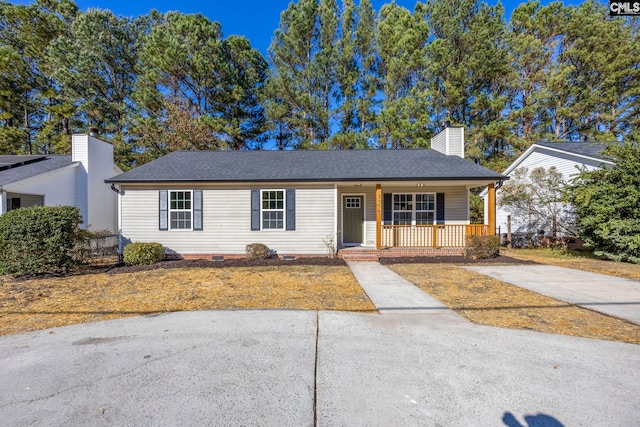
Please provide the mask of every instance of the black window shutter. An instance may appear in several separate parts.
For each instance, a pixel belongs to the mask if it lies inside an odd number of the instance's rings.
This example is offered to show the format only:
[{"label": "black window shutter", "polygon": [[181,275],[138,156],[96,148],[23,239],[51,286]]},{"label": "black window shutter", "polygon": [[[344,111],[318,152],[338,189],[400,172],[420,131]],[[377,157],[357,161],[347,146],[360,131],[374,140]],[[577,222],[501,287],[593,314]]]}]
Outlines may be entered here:
[{"label": "black window shutter", "polygon": [[445,194],[443,193],[437,193],[436,196],[436,223],[439,224],[444,224],[445,222]]},{"label": "black window shutter", "polygon": [[202,197],[203,193],[202,190],[193,190],[193,231],[203,231],[203,225],[202,209],[203,202]]},{"label": "black window shutter", "polygon": [[384,193],[383,196],[383,224],[387,225],[391,225],[393,222],[392,214],[393,210],[392,193]]},{"label": "black window shutter", "polygon": [[286,230],[295,230],[295,189],[286,189]]},{"label": "black window shutter", "polygon": [[164,231],[168,230],[168,190],[159,190],[159,230]]},{"label": "black window shutter", "polygon": [[260,231],[260,189],[252,189],[251,192],[251,231]]}]

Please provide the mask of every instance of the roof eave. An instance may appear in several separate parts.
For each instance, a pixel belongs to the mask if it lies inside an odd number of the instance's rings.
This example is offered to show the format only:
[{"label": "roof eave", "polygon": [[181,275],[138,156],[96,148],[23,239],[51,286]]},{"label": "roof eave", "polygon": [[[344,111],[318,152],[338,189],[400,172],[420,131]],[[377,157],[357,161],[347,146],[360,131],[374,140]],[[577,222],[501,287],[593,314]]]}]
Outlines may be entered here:
[{"label": "roof eave", "polygon": [[214,183],[249,183],[272,182],[311,182],[315,183],[322,182],[369,182],[392,181],[488,181],[508,180],[509,176],[497,175],[495,176],[473,177],[466,176],[456,177],[389,177],[367,178],[317,178],[295,179],[230,179],[224,180],[202,179],[115,179],[107,179],[104,183],[125,184],[169,183],[186,183],[191,182]]}]

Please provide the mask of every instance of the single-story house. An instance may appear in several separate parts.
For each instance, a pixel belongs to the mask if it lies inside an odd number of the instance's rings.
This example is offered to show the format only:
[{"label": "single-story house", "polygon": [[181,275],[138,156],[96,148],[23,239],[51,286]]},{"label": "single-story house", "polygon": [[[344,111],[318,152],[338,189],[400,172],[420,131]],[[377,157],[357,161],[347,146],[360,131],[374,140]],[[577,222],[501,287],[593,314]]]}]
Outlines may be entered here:
[{"label": "single-story house", "polygon": [[435,251],[460,253],[468,235],[494,233],[492,226],[469,224],[469,189],[484,186],[491,188],[505,176],[464,159],[464,129],[448,127],[432,140],[433,149],[390,150],[196,151],[175,152],[107,180],[119,189],[119,227],[123,242],[158,242],[164,245],[167,254],[185,257],[242,256],[248,243],[263,243],[280,255],[326,255],[328,245],[338,249],[350,248],[369,249],[375,256],[394,255],[408,251],[414,254],[427,254]]},{"label": "single-story house", "polygon": [[[613,162],[602,155],[605,145],[601,144],[581,142],[561,142],[551,143],[541,142],[533,144],[504,171],[503,175],[510,177],[516,169],[525,167],[530,171],[536,168],[541,167],[548,169],[553,166],[562,173],[565,181],[569,181],[580,173],[581,169],[592,170],[600,168],[604,165],[613,166]],[[495,213],[495,229],[502,234],[507,233],[507,219],[512,213],[497,206]],[[526,225],[512,216],[512,232],[525,232]],[[489,199],[487,190],[483,190],[480,195],[484,200],[485,211],[484,215],[487,219],[489,215]],[[496,198],[500,199],[500,189],[496,188]]]},{"label": "single-story house", "polygon": [[14,209],[35,206],[47,206],[66,205],[78,207],[84,221],[83,226],[95,230],[117,231],[117,196],[103,180],[122,172],[114,163],[113,150],[112,145],[88,134],[77,134],[72,136],[72,155],[0,155],[0,215]]}]

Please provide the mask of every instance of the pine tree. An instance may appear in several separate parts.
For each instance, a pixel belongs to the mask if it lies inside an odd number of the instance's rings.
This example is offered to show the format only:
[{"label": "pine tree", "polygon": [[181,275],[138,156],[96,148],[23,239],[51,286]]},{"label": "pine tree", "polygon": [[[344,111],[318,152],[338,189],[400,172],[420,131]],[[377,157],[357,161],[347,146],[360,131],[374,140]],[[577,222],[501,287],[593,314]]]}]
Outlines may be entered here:
[{"label": "pine tree", "polygon": [[376,33],[376,14],[369,0],[361,0],[356,10],[355,47],[355,56],[357,64],[358,74],[357,86],[359,95],[356,104],[358,133],[360,134],[360,138],[368,143],[375,131],[377,124],[377,107],[379,103],[376,96],[381,86],[379,74],[379,60]]},{"label": "pine tree", "polygon": [[259,144],[264,128],[263,108],[260,104],[260,94],[266,78],[267,63],[243,36],[232,36],[223,40],[220,24],[209,20],[201,14],[187,15],[177,12],[169,12],[163,16],[153,10],[150,17],[151,27],[149,33],[142,40],[139,56],[139,78],[132,96],[138,110],[131,128],[131,144],[142,154],[136,162],[145,162],[168,152],[181,149],[237,149],[250,148],[251,144]]},{"label": "pine tree", "polygon": [[445,120],[466,127],[468,139],[471,143],[467,150],[468,156],[489,159],[489,165],[501,170],[508,161],[508,155],[512,151],[510,134],[513,124],[504,116],[508,100],[510,61],[504,35],[505,25],[502,5],[488,6],[475,0],[429,1],[427,9],[433,39],[428,47],[428,80],[432,95],[431,117],[438,128]]},{"label": "pine tree", "polygon": [[76,126],[85,132],[92,128],[96,128],[100,134],[116,143],[116,157],[123,156],[126,148],[123,144],[127,119],[132,112],[130,99],[137,76],[137,40],[146,29],[143,21],[122,17],[116,17],[111,11],[105,10],[93,9],[76,17],[68,34],[64,34],[51,42],[47,51],[47,68],[51,70],[51,75],[60,89],[62,105],[73,106],[73,117],[79,122]]},{"label": "pine tree", "polygon": [[51,41],[68,30],[71,22],[77,13],[77,6],[69,0],[53,1],[42,0],[26,6],[0,2],[0,73],[0,153],[16,153],[67,152],[69,148],[69,105],[59,106],[56,85],[48,75],[45,63],[46,49]]},{"label": "pine tree", "polygon": [[428,122],[427,103],[427,95],[423,82],[423,72],[425,67],[426,45],[429,33],[428,25],[425,19],[425,10],[422,4],[418,3],[413,14],[408,10],[393,3],[382,6],[378,20],[377,33],[381,87],[383,98],[380,112],[377,118],[377,128],[378,146],[382,148],[399,148],[413,146],[424,146],[428,144],[428,131],[424,125]]},{"label": "pine tree", "polygon": [[516,122],[515,129],[518,138],[513,143],[515,156],[523,151],[532,144],[542,139],[541,128],[545,116],[543,102],[550,97],[546,83],[554,70],[554,56],[566,25],[566,9],[558,2],[551,3],[547,6],[541,7],[539,1],[530,1],[522,4],[513,11],[508,30],[507,40],[512,56],[512,61],[514,72],[511,76],[510,118]]}]

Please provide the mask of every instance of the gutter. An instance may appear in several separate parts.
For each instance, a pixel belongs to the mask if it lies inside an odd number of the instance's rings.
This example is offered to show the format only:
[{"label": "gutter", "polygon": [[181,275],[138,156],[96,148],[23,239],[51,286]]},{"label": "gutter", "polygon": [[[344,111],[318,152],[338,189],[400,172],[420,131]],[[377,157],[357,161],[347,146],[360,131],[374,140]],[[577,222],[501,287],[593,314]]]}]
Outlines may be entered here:
[{"label": "gutter", "polygon": [[110,184],[137,184],[160,183],[222,183],[226,184],[231,183],[291,182],[308,183],[363,182],[398,181],[427,181],[431,182],[444,181],[484,181],[497,179],[501,182],[510,178],[502,175],[497,176],[477,177],[397,177],[391,178],[387,177],[371,178],[336,178],[292,179],[261,179],[257,180],[253,179],[226,179],[222,180],[204,179],[158,179],[124,180],[116,180],[108,179],[103,182]]}]

